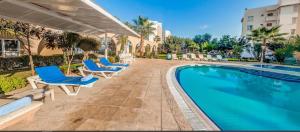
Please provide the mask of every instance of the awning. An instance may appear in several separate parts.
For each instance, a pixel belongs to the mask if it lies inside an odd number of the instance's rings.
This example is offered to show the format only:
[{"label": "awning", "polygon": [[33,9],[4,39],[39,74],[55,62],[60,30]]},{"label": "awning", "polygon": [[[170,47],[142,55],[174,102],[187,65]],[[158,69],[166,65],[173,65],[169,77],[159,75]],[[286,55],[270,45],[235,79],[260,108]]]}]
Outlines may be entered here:
[{"label": "awning", "polygon": [[0,0],[0,16],[5,18],[14,19],[16,20],[34,24],[51,28],[68,31],[88,34],[93,35],[97,35],[105,33],[110,33],[127,35],[134,36],[139,36],[138,34],[110,14],[98,5],[93,2],[89,0]]}]

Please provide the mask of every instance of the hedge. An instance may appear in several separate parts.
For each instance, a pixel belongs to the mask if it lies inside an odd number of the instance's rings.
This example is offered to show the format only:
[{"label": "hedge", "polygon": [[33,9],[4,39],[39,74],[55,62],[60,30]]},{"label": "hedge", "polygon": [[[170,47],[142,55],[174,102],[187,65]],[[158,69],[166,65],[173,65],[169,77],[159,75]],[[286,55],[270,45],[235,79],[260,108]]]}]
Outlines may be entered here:
[{"label": "hedge", "polygon": [[[23,69],[28,69],[29,67],[29,57],[25,55],[25,56],[16,57],[10,58],[0,58],[0,72],[3,71],[11,71]],[[64,63],[64,59],[63,55],[44,56],[34,55],[33,55],[33,61],[36,67],[37,66],[41,66],[58,65],[63,65]],[[83,57],[82,53],[74,56],[74,62],[79,61],[77,60],[81,61]]]}]

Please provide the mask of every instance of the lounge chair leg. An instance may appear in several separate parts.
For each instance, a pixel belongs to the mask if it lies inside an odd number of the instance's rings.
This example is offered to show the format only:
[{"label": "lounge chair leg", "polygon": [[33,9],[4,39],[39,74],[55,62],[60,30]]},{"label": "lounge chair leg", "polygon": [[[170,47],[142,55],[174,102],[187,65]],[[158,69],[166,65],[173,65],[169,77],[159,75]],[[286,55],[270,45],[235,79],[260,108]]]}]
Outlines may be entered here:
[{"label": "lounge chair leg", "polygon": [[101,72],[101,74],[104,78],[109,79],[113,77],[111,76],[106,75],[104,72],[103,72]]},{"label": "lounge chair leg", "polygon": [[27,77],[28,82],[29,82],[33,89],[37,89],[38,88],[35,82],[35,79],[29,77],[28,79]]},{"label": "lounge chair leg", "polygon": [[64,85],[61,85],[62,88],[67,95],[72,96],[76,96],[78,94],[81,87],[79,86],[80,87],[76,90],[78,91],[72,92]]}]

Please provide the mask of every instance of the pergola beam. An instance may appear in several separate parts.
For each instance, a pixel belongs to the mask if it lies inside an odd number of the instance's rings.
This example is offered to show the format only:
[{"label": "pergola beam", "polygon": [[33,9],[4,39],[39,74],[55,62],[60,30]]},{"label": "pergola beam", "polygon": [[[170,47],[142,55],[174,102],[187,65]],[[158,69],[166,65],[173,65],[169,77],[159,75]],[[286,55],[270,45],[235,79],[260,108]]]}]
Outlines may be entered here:
[{"label": "pergola beam", "polygon": [[50,16],[58,18],[72,23],[87,27],[88,28],[94,29],[99,31],[100,32],[105,32],[104,30],[88,25],[81,22],[76,21],[71,19],[67,17],[60,16],[60,15],[51,11],[47,11],[40,8],[36,6],[31,5],[25,2],[13,0],[3,0],[9,3],[17,5],[23,7],[39,12],[45,14],[50,15]]}]

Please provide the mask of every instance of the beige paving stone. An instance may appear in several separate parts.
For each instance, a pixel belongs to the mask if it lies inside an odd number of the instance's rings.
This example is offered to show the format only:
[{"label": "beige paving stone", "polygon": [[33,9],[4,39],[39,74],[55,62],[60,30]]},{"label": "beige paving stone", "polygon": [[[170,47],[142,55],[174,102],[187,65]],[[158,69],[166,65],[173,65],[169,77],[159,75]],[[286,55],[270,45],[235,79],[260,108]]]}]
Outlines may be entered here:
[{"label": "beige paving stone", "polygon": [[137,59],[128,69],[120,73],[120,75],[111,79],[105,79],[100,77],[99,81],[95,84],[93,88],[82,88],[76,97],[66,96],[64,92],[58,87],[54,87],[56,102],[46,102],[36,114],[32,122],[22,122],[8,128],[5,130],[191,130],[190,126],[187,123],[170,94],[166,85],[165,75],[168,69],[172,66],[192,62],[184,61],[172,61],[149,59]]}]

